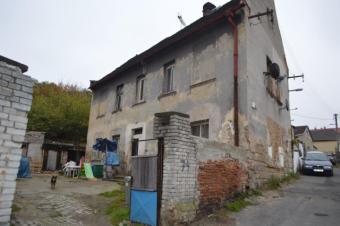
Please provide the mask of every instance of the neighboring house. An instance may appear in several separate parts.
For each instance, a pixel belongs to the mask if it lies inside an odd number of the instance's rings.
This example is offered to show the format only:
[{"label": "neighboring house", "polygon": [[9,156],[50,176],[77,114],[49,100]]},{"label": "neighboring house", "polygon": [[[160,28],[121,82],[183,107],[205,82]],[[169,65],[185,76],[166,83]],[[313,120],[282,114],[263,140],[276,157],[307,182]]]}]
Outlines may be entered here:
[{"label": "neighboring house", "polygon": [[[134,57],[98,81],[91,81],[90,88],[93,92],[86,149],[88,158],[95,156],[92,146],[98,138],[118,139],[120,153],[123,162],[121,171],[130,174],[133,156],[150,155],[155,154],[155,149],[141,142],[136,145],[135,141],[165,136],[164,156],[164,171],[163,186],[171,190],[163,190],[162,209],[175,208],[178,201],[195,203],[187,206],[204,211],[218,205],[237,190],[256,186],[263,183],[272,175],[281,175],[292,170],[291,135],[287,74],[288,70],[273,0],[252,0],[244,1],[234,0],[216,9],[210,2],[203,7],[204,16],[142,53]],[[266,15],[253,18],[248,17],[259,12],[266,12]],[[186,130],[178,132],[169,134],[175,128]],[[191,145],[188,150],[180,145]],[[180,214],[187,213],[179,210],[174,212]],[[181,128],[176,120],[184,124]],[[187,216],[180,219],[192,219]],[[191,135],[187,134],[187,126]]]},{"label": "neighboring house", "polygon": [[74,161],[78,163],[81,157],[85,155],[85,152],[74,147],[75,145],[68,143],[52,141],[45,138],[45,132],[29,131],[26,134],[24,143],[23,144],[23,152],[22,154],[28,158],[30,162],[30,167],[32,172],[51,171],[60,170],[65,163],[69,161]]},{"label": "neighboring house", "polygon": [[28,70],[28,66],[0,55],[0,168],[0,225],[9,225],[10,218],[11,214],[12,202],[15,192],[17,174],[21,157],[21,147],[26,132],[27,120],[27,113],[31,108],[33,88],[34,83],[31,77],[23,74]]},{"label": "neighboring house", "polygon": [[[317,129],[311,130],[311,132],[313,140],[313,145],[319,150],[328,153],[334,153],[336,152],[337,144],[337,134],[335,129],[333,128],[324,128],[320,129]],[[340,129],[339,128],[338,133],[340,133]]]},{"label": "neighboring house", "polygon": [[309,151],[313,150],[314,149],[313,145],[313,141],[311,131],[310,131],[308,126],[292,126],[294,131],[294,138],[298,140],[298,141],[302,143],[304,150]]}]

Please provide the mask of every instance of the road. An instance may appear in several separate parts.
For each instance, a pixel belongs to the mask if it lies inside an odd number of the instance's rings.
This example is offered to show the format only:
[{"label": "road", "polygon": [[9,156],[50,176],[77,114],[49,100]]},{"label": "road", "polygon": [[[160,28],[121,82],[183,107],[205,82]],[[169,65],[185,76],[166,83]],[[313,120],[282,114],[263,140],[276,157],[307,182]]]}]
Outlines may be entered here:
[{"label": "road", "polygon": [[334,169],[334,177],[306,176],[301,176],[301,179],[295,183],[283,189],[268,200],[260,202],[256,205],[250,206],[238,213],[234,215],[235,221],[235,225],[240,226],[324,226],[336,226],[340,225],[340,169]]}]

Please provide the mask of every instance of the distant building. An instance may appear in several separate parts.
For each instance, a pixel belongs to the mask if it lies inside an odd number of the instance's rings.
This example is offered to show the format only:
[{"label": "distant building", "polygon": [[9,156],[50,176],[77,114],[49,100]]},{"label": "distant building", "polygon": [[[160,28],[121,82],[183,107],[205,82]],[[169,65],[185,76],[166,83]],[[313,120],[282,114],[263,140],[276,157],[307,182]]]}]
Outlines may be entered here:
[{"label": "distant building", "polygon": [[29,131],[26,134],[24,143],[23,144],[23,149],[22,154],[28,158],[30,162],[30,167],[32,172],[51,171],[60,170],[65,163],[69,161],[73,161],[79,163],[81,157],[85,155],[85,151],[81,149],[76,147],[74,144],[49,140],[45,138],[45,132]]},{"label": "distant building", "polygon": [[[313,140],[313,145],[319,150],[328,153],[334,153],[336,152],[337,142],[336,136],[337,134],[335,129],[333,128],[323,128],[321,129],[317,129],[311,130],[311,132]],[[340,129],[338,129],[338,133],[340,133]]]},{"label": "distant building", "polygon": [[294,138],[298,140],[303,146],[304,150],[309,151],[314,149],[313,145],[313,141],[311,131],[310,131],[308,126],[292,126],[294,130]]}]

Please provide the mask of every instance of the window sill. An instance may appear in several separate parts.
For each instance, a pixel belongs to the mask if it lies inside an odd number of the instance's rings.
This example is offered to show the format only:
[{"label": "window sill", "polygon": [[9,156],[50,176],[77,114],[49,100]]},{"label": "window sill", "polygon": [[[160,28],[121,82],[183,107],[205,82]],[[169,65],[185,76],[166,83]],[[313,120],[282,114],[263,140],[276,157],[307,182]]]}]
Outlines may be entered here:
[{"label": "window sill", "polygon": [[132,107],[146,103],[146,101],[144,100],[133,104]]},{"label": "window sill", "polygon": [[160,99],[164,97],[171,96],[173,96],[177,94],[177,91],[171,91],[167,93],[162,93],[162,94],[158,96],[158,99]]},{"label": "window sill", "polygon": [[123,109],[120,109],[112,111],[112,114],[119,112],[123,111],[121,110]]},{"label": "window sill", "polygon": [[216,78],[211,78],[213,79],[209,79],[201,82],[195,83],[197,84],[190,85],[190,89],[192,89],[196,87],[202,86],[207,84],[212,83],[216,81]]}]

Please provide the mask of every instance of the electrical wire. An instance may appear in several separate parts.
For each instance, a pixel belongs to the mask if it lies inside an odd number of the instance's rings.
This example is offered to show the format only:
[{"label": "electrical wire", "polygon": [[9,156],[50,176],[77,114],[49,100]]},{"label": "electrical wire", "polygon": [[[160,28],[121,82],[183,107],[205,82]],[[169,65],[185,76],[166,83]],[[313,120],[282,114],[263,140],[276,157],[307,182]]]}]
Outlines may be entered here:
[{"label": "electrical wire", "polygon": [[322,118],[311,116],[296,114],[292,114],[292,115],[297,117],[306,118],[318,120],[331,121],[335,120],[334,119],[326,118]]}]

